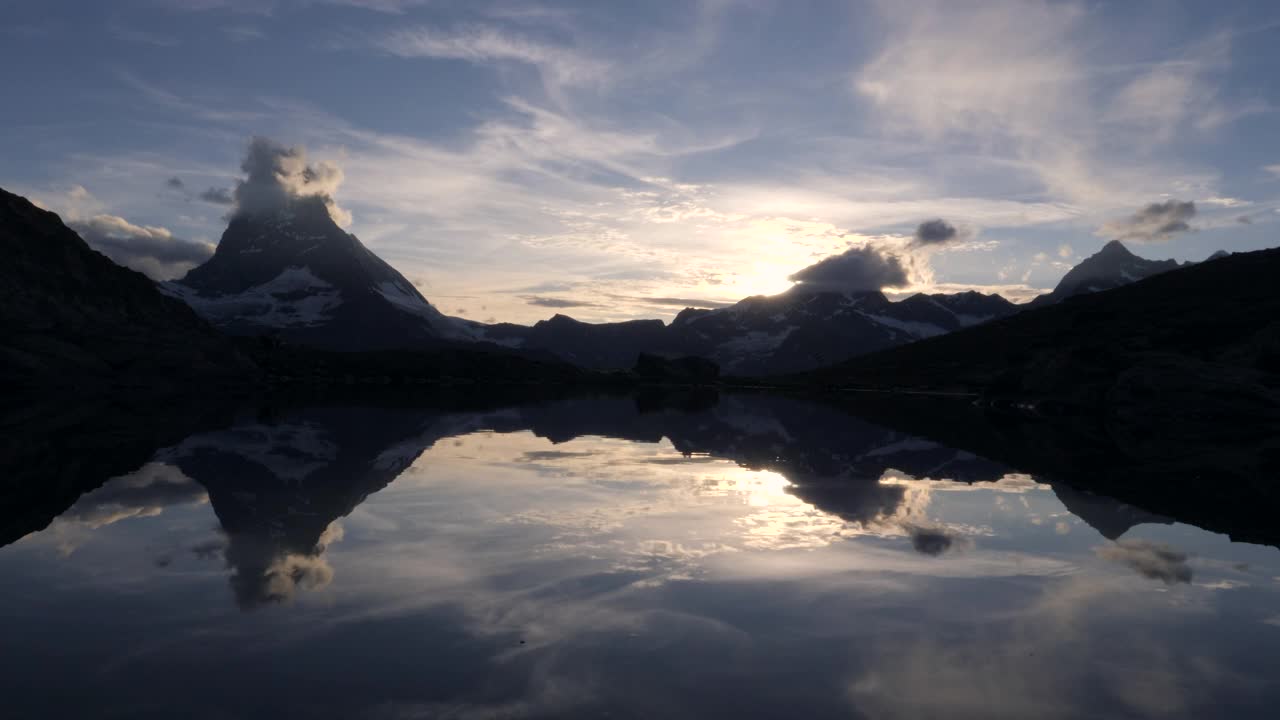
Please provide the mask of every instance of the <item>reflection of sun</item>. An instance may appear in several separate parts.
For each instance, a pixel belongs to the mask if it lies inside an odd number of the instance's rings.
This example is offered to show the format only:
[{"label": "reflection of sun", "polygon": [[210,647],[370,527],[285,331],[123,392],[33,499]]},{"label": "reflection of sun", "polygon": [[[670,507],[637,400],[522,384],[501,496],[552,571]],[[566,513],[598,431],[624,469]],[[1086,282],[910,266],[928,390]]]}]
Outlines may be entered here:
[{"label": "reflection of sun", "polygon": [[805,504],[786,491],[792,484],[788,479],[778,473],[766,470],[752,470],[738,466],[725,466],[719,473],[712,475],[704,475],[690,482],[695,494],[704,497],[720,496],[730,498],[734,501],[752,507],[767,507],[780,504]]},{"label": "reflection of sun", "polygon": [[766,507],[780,503],[791,504],[801,502],[786,491],[793,484],[780,474],[769,471],[758,471],[747,479],[747,504],[753,507]]}]

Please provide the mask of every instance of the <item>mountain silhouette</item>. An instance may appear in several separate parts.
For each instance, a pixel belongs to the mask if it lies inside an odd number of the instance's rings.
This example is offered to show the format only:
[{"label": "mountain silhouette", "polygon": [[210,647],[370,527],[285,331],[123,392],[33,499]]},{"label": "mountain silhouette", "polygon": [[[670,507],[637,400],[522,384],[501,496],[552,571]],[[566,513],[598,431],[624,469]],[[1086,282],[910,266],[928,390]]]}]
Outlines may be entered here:
[{"label": "mountain silhouette", "polygon": [[1054,304],[1073,296],[1116,288],[1182,266],[1176,260],[1148,260],[1134,254],[1118,240],[1111,240],[1097,252],[1084,260],[1068,271],[1051,292],[1037,297],[1030,301],[1026,307],[1033,308]]},{"label": "mountain silhouette", "polygon": [[[971,392],[1053,402],[1120,413],[1150,414],[1188,423],[1198,417],[1203,430],[1213,435],[1239,429],[1242,420],[1256,428],[1270,427],[1279,406],[1276,380],[1280,362],[1280,297],[1271,278],[1280,268],[1280,249],[1241,253],[1164,272],[1141,281],[1107,291],[1076,296],[1058,304],[1029,310],[997,321],[860,358],[798,378],[798,382]],[[1213,417],[1236,419],[1215,430]]]},{"label": "mountain silhouette", "polygon": [[0,265],[0,384],[12,392],[21,387],[80,386],[99,383],[121,386],[179,387],[252,374],[254,364],[181,302],[163,295],[148,277],[118,265],[91,248],[54,213],[39,208],[22,197],[0,190],[0,251],[6,259]]},{"label": "mountain silhouette", "polygon": [[322,197],[294,198],[287,206],[264,212],[235,214],[210,259],[178,280],[163,284],[166,291],[184,301],[215,326],[232,334],[271,335],[285,341],[328,350],[380,350],[430,347],[439,341],[465,338],[464,327],[435,309],[407,279],[334,222]]}]

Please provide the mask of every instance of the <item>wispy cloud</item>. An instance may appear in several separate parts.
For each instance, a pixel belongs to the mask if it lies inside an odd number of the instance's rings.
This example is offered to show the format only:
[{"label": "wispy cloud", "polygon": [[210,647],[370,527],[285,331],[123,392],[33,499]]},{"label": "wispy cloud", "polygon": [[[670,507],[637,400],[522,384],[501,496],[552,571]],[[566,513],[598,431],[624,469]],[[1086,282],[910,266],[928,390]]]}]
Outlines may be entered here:
[{"label": "wispy cloud", "polygon": [[549,90],[557,92],[563,87],[596,84],[606,81],[610,67],[608,63],[579,53],[563,46],[545,43],[485,26],[471,26],[453,30],[423,27],[394,31],[380,40],[379,45],[386,51],[397,56],[463,60],[474,63],[494,63],[511,62],[531,66],[539,72]]},{"label": "wispy cloud", "polygon": [[261,28],[249,25],[235,25],[221,28],[221,32],[234,42],[241,43],[257,40],[261,40],[266,38],[266,33]]},{"label": "wispy cloud", "polygon": [[1158,194],[1171,189],[1181,176],[1154,147],[1177,141],[1185,130],[1210,131],[1238,117],[1250,104],[1232,109],[1219,99],[1211,79],[1230,67],[1228,35],[1218,34],[1197,45],[1190,53],[1157,63],[1102,64],[1092,59],[1089,48],[1118,33],[1097,23],[1083,5],[1036,0],[1000,0],[975,6],[936,2],[879,4],[890,25],[881,53],[855,73],[854,88],[880,114],[887,132],[913,135],[933,144],[977,147],[989,154],[1005,154],[1035,175],[1048,195],[1095,210],[1135,204],[1142,194]]},{"label": "wispy cloud", "polygon": [[175,47],[181,44],[181,40],[170,35],[148,31],[133,27],[113,23],[108,25],[107,32],[113,37],[122,41],[159,47]]}]

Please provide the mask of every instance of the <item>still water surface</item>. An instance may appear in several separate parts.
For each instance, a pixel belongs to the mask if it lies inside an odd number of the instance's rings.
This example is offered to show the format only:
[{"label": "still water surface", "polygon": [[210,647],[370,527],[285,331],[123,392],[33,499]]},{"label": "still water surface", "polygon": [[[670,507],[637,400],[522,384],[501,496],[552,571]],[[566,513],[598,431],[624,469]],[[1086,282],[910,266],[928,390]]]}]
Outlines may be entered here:
[{"label": "still water surface", "polygon": [[156,450],[150,462],[83,495],[45,528],[0,549],[0,692],[8,717],[204,718],[783,717],[1193,717],[1272,718],[1280,698],[1280,549],[1247,544],[1106,498],[1056,485],[969,453],[790,401],[731,399],[704,410],[639,412],[631,400],[614,398],[477,412],[333,406],[249,416]]}]

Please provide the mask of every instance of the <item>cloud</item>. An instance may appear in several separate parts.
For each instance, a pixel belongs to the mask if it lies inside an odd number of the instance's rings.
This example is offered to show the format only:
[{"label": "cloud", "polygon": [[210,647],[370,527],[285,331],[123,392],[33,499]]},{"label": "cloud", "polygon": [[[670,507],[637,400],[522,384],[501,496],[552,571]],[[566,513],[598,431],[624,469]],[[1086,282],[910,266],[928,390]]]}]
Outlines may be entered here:
[{"label": "cloud", "polygon": [[838,255],[829,257],[789,275],[788,279],[806,288],[817,290],[846,291],[877,291],[887,287],[902,287],[910,284],[907,267],[900,256],[869,245],[849,249]]},{"label": "cloud", "polygon": [[[902,2],[875,2],[886,22],[882,50],[853,75],[852,89],[869,102],[887,135],[922,139],[930,151],[945,156],[948,149],[997,157],[1040,182],[1051,195],[1092,211],[1134,204],[1140,196],[1166,191],[1172,178],[1185,171],[1170,162],[1193,133],[1207,133],[1262,108],[1254,101],[1227,106],[1218,96],[1223,73],[1230,69],[1229,36],[1219,32],[1163,58],[1137,57],[1119,24],[1108,23],[1085,3],[1044,0],[991,0],[980,3],[921,0]],[[1102,45],[1120,49],[1121,57],[1104,60],[1092,49]]]},{"label": "cloud", "polygon": [[1193,201],[1180,201],[1171,199],[1161,203],[1152,203],[1130,216],[1104,224],[1099,230],[1098,234],[1118,240],[1131,240],[1139,242],[1154,242],[1167,241],[1175,235],[1192,230],[1187,221],[1196,216],[1196,208]]},{"label": "cloud", "polygon": [[615,296],[644,304],[685,308],[701,308],[714,309],[728,307],[734,304],[729,302],[715,301],[703,299],[674,297]]},{"label": "cloud", "polygon": [[164,35],[116,24],[108,25],[108,31],[110,35],[119,40],[123,41],[160,47],[177,47],[181,41],[171,36]]},{"label": "cloud", "polygon": [[182,190],[185,186],[184,182],[179,177],[171,177],[165,181],[166,187],[177,190]]},{"label": "cloud", "polygon": [[1253,218],[1247,215],[1243,215],[1236,218],[1237,223],[1242,224],[1249,225],[1253,225]]},{"label": "cloud", "polygon": [[1101,558],[1127,566],[1147,578],[1159,580],[1168,585],[1179,583],[1189,583],[1192,578],[1192,572],[1187,563],[1188,556],[1164,544],[1143,540],[1121,540],[1109,545],[1096,548],[1095,553]]},{"label": "cloud", "polygon": [[601,307],[598,303],[589,302],[589,301],[533,295],[520,296],[527,304],[540,307],[553,308],[596,307]]},{"label": "cloud", "polygon": [[231,190],[223,188],[216,188],[210,187],[196,196],[201,200],[210,204],[223,205],[232,205],[236,202]]},{"label": "cloud", "polygon": [[1230,197],[1218,196],[1214,195],[1204,199],[1205,203],[1211,205],[1230,208],[1248,206],[1252,204],[1250,201]]},{"label": "cloud", "polygon": [[535,67],[549,88],[597,83],[605,78],[609,67],[607,63],[577,53],[572,49],[543,43],[501,32],[490,27],[471,27],[452,32],[446,32],[433,28],[421,27],[396,31],[383,38],[379,44],[383,50],[399,57],[421,57],[462,60],[474,63],[501,62],[517,62]]},{"label": "cloud", "polygon": [[277,212],[290,206],[294,201],[307,198],[320,198],[333,218],[339,225],[350,225],[351,215],[338,206],[332,197],[344,179],[343,170],[331,162],[308,163],[305,148],[300,146],[286,147],[268,138],[256,136],[251,139],[241,167],[248,177],[237,182],[233,192],[237,214],[253,214]]},{"label": "cloud", "polygon": [[266,37],[265,32],[259,28],[252,26],[240,25],[242,26],[228,26],[220,29],[231,41],[239,43],[247,42],[253,40],[260,40]]},{"label": "cloud", "polygon": [[181,275],[206,260],[213,254],[214,246],[208,243],[175,238],[167,228],[136,225],[118,216],[99,214],[84,220],[74,220],[68,223],[89,245],[118,263],[143,273],[156,280],[170,279]]},{"label": "cloud", "polygon": [[1280,164],[1273,164],[1271,165],[1266,165],[1263,169],[1269,173],[1277,177],[1280,177]]},{"label": "cloud", "polygon": [[913,236],[913,242],[920,246],[941,245],[959,238],[959,232],[955,226],[942,219],[938,218],[921,223],[917,228]]}]

